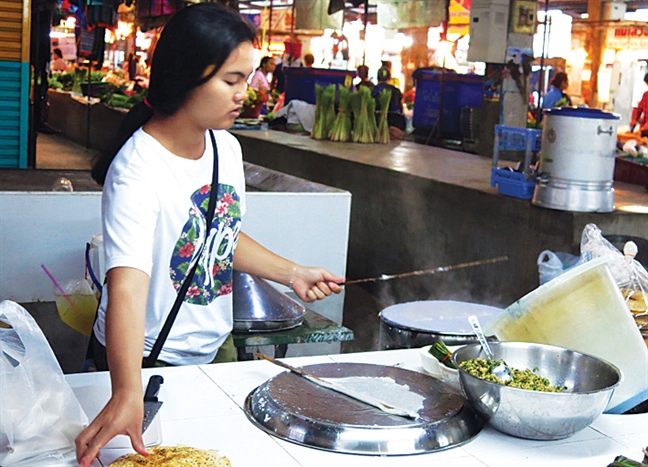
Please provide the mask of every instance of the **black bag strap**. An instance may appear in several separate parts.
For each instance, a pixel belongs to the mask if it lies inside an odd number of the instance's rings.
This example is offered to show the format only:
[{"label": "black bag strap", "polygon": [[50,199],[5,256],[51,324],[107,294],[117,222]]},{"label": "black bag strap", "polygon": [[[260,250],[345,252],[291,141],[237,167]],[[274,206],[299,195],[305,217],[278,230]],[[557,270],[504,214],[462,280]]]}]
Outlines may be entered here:
[{"label": "black bag strap", "polygon": [[[188,272],[178,293],[170,312],[150,353],[144,360],[143,367],[149,368],[154,366],[176,318],[187,291],[192,281],[198,262],[198,256],[195,262]],[[208,236],[210,231],[216,205],[218,188],[218,152],[214,132],[209,130],[213,149],[214,159],[212,181],[208,209],[206,217],[206,236]]]}]

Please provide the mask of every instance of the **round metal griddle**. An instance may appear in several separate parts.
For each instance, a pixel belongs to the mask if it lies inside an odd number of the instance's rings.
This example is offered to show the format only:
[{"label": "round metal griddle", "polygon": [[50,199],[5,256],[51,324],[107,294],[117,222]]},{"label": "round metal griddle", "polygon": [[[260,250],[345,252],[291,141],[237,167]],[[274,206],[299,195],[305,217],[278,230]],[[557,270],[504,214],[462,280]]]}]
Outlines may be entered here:
[{"label": "round metal griddle", "polygon": [[468,316],[473,315],[477,316],[483,325],[503,311],[499,308],[475,303],[444,300],[431,300],[429,301],[417,301],[392,305],[384,309],[380,313],[381,324],[383,348],[409,348],[425,346],[441,340],[447,345],[464,345],[477,342],[475,335],[468,321]]},{"label": "round metal griddle", "polygon": [[284,372],[272,378],[251,392],[246,399],[245,410],[248,417],[254,424],[268,433],[294,443],[324,450],[346,453],[373,455],[405,455],[426,453],[446,449],[463,444],[478,434],[483,424],[470,407],[464,398],[443,382],[420,373],[395,367],[355,363],[335,363],[307,366],[302,369],[322,378],[367,377],[387,377],[393,379],[396,384],[408,386],[410,391],[424,397],[423,408],[418,411],[420,418],[415,420],[395,415],[390,415],[355,399],[317,385],[302,377],[290,372]]}]

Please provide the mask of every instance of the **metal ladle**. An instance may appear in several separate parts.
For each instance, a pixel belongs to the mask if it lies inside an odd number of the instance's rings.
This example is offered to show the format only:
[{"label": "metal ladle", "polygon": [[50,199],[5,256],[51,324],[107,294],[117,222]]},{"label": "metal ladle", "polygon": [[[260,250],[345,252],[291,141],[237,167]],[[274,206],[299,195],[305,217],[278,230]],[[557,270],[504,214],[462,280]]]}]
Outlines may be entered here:
[{"label": "metal ladle", "polygon": [[[497,362],[489,346],[484,333],[476,316],[473,315],[468,317],[468,319],[483,349],[487,356],[489,361],[497,363]],[[509,368],[503,360],[491,369],[491,372],[500,380],[504,382],[508,381],[512,379],[512,374]]]}]

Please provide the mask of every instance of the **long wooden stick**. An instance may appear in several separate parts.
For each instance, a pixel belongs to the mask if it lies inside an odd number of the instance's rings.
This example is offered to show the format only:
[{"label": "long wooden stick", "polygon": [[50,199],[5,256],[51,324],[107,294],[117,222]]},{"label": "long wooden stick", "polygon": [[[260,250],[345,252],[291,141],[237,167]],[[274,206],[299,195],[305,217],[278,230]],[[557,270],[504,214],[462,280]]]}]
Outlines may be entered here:
[{"label": "long wooden stick", "polygon": [[347,280],[343,285],[347,285],[370,282],[390,280],[398,278],[421,275],[434,274],[438,272],[444,272],[452,270],[465,268],[479,265],[495,263],[508,260],[508,256],[501,256],[495,258],[475,261],[440,267],[429,269],[414,271],[406,273],[387,275],[382,275],[377,277],[351,280]]}]

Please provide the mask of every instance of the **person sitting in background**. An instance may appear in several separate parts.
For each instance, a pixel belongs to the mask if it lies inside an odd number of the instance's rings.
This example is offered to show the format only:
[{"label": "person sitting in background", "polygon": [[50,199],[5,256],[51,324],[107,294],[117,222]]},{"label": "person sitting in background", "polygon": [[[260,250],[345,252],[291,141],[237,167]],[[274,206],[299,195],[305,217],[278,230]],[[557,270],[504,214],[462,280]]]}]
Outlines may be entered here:
[{"label": "person sitting in background", "polygon": [[550,89],[544,97],[542,103],[542,108],[546,109],[554,107],[571,106],[572,104],[571,100],[565,92],[569,85],[567,74],[563,72],[558,72],[551,81]]},{"label": "person sitting in background", "polygon": [[270,82],[268,79],[268,75],[274,72],[276,65],[274,58],[271,56],[266,56],[261,59],[260,64],[253,75],[250,83],[250,87],[256,91],[263,90],[270,90],[271,88]]},{"label": "person sitting in background", "polygon": [[49,69],[53,72],[63,72],[67,71],[68,67],[67,62],[63,58],[62,51],[58,48],[53,48],[53,59]]},{"label": "person sitting in background", "polygon": [[[640,125],[641,137],[648,136],[648,91],[645,91],[637,107],[633,108],[631,120],[630,127],[631,132],[634,132],[636,126],[639,122]],[[648,73],[644,77],[644,82],[648,85]]]},{"label": "person sitting in background", "polygon": [[386,89],[391,90],[391,96],[388,113],[388,122],[391,139],[402,139],[404,135],[404,131],[406,127],[406,123],[403,113],[402,104],[403,94],[398,88],[389,83],[391,79],[391,74],[389,70],[383,67],[378,70],[378,83],[372,91],[372,95],[376,102],[376,113],[380,112],[380,102],[379,95],[382,90]]},{"label": "person sitting in background", "polygon": [[308,53],[304,56],[303,60],[304,66],[307,67],[312,67],[314,63],[315,59],[313,55],[314,54]]},{"label": "person sitting in background", "polygon": [[370,80],[369,76],[369,68],[365,65],[360,65],[357,69],[357,75],[360,81],[356,86],[367,86],[371,90],[375,89],[375,84]]}]

